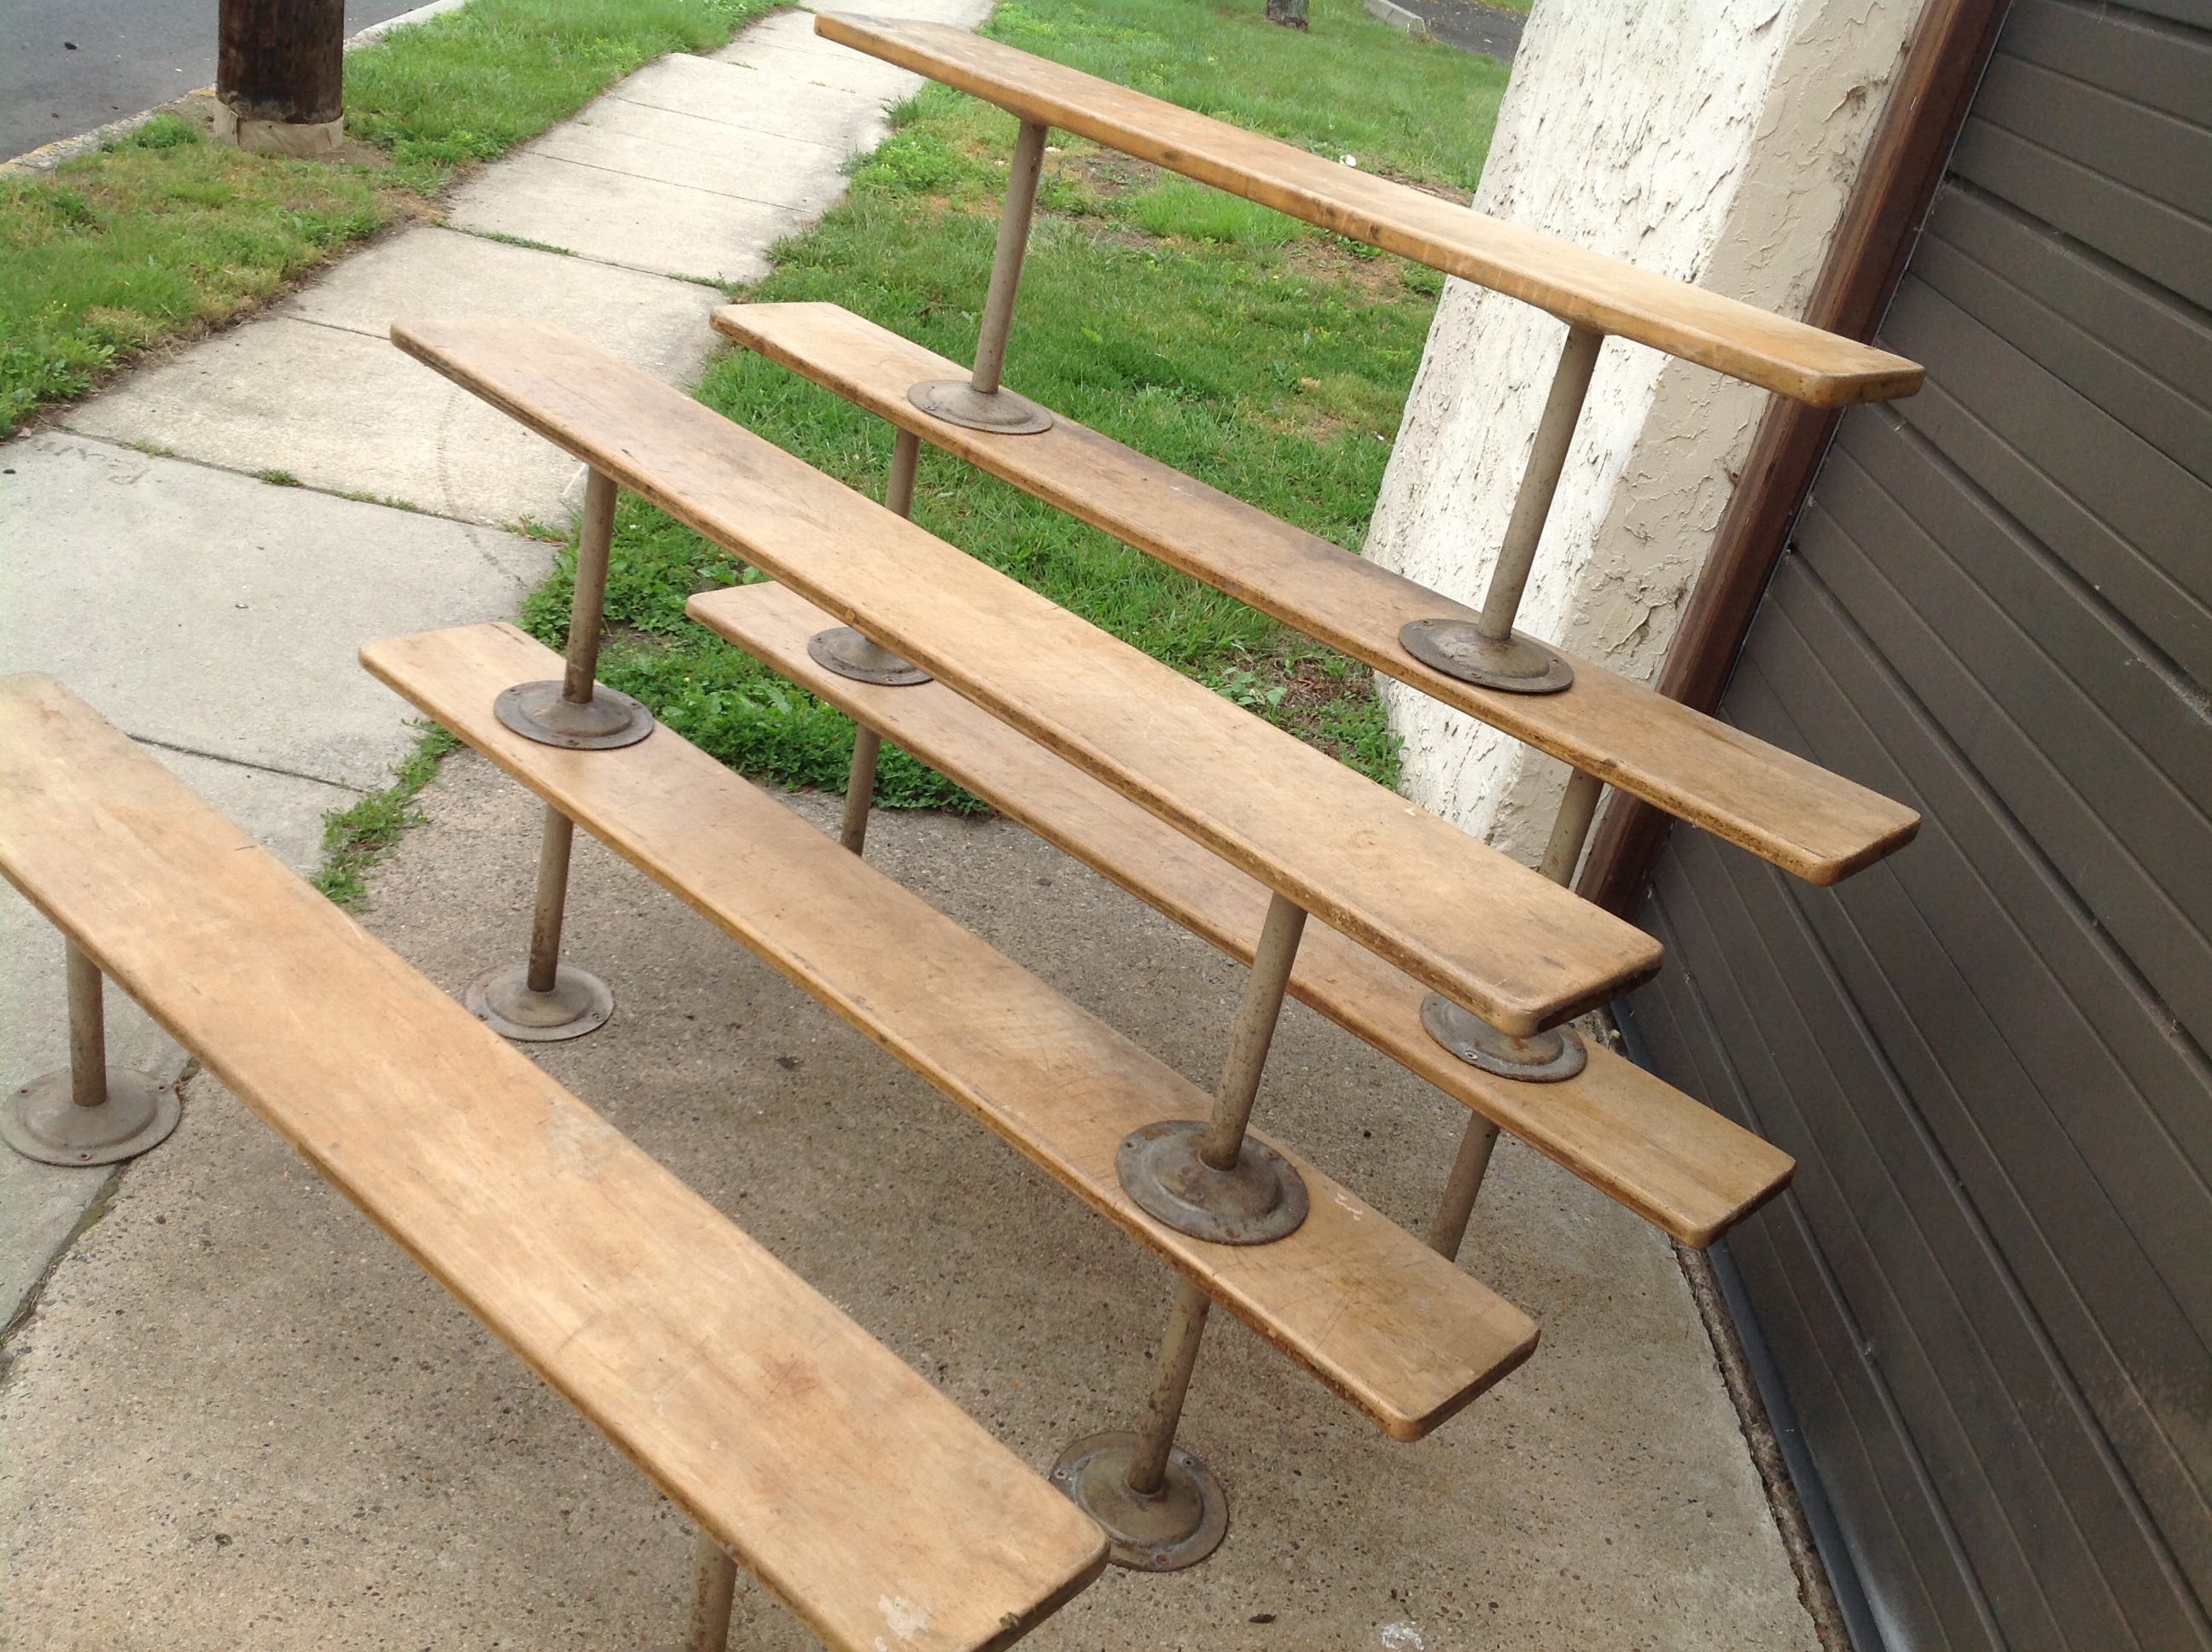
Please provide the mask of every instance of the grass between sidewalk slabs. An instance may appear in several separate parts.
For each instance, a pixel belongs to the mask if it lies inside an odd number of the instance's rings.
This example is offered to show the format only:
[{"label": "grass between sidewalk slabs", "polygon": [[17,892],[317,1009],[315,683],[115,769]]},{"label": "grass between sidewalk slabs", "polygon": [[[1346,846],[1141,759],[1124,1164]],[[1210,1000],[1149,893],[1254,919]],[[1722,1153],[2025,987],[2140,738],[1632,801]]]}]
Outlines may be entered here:
[{"label": "grass between sidewalk slabs", "polygon": [[392,770],[393,783],[383,790],[365,795],[348,808],[325,815],[324,859],[313,881],[316,888],[336,903],[351,908],[366,896],[368,872],[394,847],[405,829],[426,818],[413,805],[417,794],[435,777],[442,758],[460,747],[459,738],[433,723],[416,722],[419,733],[414,750]]},{"label": "grass between sidewalk slabs", "polygon": [[[1009,352],[1007,382],[1025,395],[1347,549],[1359,548],[1441,286],[1434,273],[1055,132]],[[1014,45],[1358,165],[1465,197],[1477,179],[1506,72],[1490,60],[1406,38],[1343,0],[1314,0],[1310,34],[1267,25],[1260,0],[1006,0],[984,32]],[[1367,671],[1245,606],[925,446],[914,513],[917,523],[1386,785],[1396,783],[1399,756]],[[896,113],[893,135],[855,171],[850,197],[812,230],[775,248],[773,273],[744,295],[753,301],[830,300],[958,361],[972,359],[1016,122],[997,109],[934,84]],[[645,701],[668,726],[737,768],[787,784],[842,790],[854,736],[848,719],[684,617],[687,596],[749,576],[727,554],[628,495],[617,512],[603,680]],[[889,426],[751,353],[735,349],[709,366],[699,398],[864,493],[881,498],[893,439]],[[893,806],[982,806],[918,762],[885,747],[876,801]],[[525,606],[524,625],[552,646],[564,647],[574,549]]]},{"label": "grass between sidewalk slabs", "polygon": [[581,107],[628,72],[670,52],[713,50],[781,0],[473,0],[466,8],[390,34],[346,58],[349,146],[334,160],[308,161],[254,156],[207,140],[199,124],[173,112],[48,175],[0,179],[0,438],[14,431],[39,406],[82,395],[103,374],[164,338],[191,336],[267,300],[345,246],[399,219],[428,216],[458,169],[495,157]]}]

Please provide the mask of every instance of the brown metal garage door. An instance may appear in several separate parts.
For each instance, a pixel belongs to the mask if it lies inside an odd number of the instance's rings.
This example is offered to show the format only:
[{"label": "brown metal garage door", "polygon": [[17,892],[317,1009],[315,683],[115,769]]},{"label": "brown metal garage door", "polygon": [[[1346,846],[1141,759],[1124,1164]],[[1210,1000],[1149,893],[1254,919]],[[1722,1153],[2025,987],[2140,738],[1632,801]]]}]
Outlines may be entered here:
[{"label": "brown metal garage door", "polygon": [[1918,842],[1836,891],[1812,890],[1698,832],[1674,832],[1641,914],[1672,957],[1632,1016],[1657,1067],[1800,1157],[1794,1191],[1737,1234],[1729,1249],[1882,1640],[1890,1648],[2212,1648],[2212,4],[2186,0],[2119,6],[2021,0],[2012,12],[1881,337],[1930,368],[1919,397],[1845,416],[1722,703],[1724,718],[1923,809]]}]

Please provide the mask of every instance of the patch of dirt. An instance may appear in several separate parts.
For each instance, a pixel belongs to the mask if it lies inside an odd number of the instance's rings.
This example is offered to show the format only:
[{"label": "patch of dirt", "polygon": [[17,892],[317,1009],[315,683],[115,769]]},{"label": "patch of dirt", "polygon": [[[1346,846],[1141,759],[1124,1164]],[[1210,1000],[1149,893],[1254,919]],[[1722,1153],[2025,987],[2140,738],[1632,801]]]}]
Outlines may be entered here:
[{"label": "patch of dirt", "polygon": [[[347,137],[335,150],[301,158],[321,164],[356,167],[372,171],[391,171],[396,163],[392,154],[378,146]],[[157,112],[169,113],[193,123],[213,139],[217,102],[211,92],[204,89],[188,94],[160,106]]]}]

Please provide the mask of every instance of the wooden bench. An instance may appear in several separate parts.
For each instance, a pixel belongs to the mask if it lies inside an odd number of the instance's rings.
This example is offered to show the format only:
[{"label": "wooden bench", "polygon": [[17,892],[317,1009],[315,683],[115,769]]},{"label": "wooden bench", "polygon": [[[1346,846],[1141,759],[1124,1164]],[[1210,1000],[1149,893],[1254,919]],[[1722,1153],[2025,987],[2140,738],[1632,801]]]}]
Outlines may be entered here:
[{"label": "wooden bench", "polygon": [[1406,652],[1398,639],[1407,623],[1444,613],[1474,620],[1474,611],[1056,414],[1049,431],[1020,436],[980,430],[930,416],[908,399],[909,385],[962,374],[959,365],[831,303],[725,306],[712,318],[716,330],[894,424],[1314,638],[1816,884],[1832,884],[1908,842],[1919,824],[1914,811],[1585,661],[1574,659],[1574,685],[1563,694],[1527,695],[1494,690],[1443,673]]},{"label": "wooden bench", "polygon": [[[1429,1036],[1420,1023],[1421,987],[1391,965],[1331,932],[1310,934],[1291,973],[1291,993],[1687,1245],[1702,1248],[1787,1185],[1795,1163],[1783,1151],[1600,1046],[1591,1046],[1587,1069],[1563,1084],[1537,1085],[1498,1078],[1455,1058]],[[769,582],[731,591],[715,599],[723,633],[757,657],[1242,962],[1250,963],[1267,892],[1071,765],[1034,745],[939,684],[884,688],[826,671],[806,649],[828,617],[794,592]]]},{"label": "wooden bench", "polygon": [[[1654,940],[1097,629],[656,380],[556,327],[537,322],[478,318],[394,324],[392,338],[401,348],[943,681],[997,717],[1136,802],[1300,908],[1512,1035],[1535,1033],[1609,1000],[1656,972],[1661,950]],[[717,623],[711,596],[692,605],[704,624]]]},{"label": "wooden bench", "polygon": [[1293,1155],[1311,1191],[1310,1215],[1291,1236],[1261,1247],[1209,1243],[1173,1230],[1136,1207],[1116,1177],[1115,1154],[1125,1136],[1157,1119],[1204,1116],[1210,1102],[1203,1091],[667,728],[620,750],[565,751],[520,737],[491,711],[507,684],[544,675],[558,659],[512,626],[486,625],[371,642],[361,658],[375,676],[736,938],[951,1098],[1400,1440],[1420,1438],[1517,1365],[1534,1350],[1537,1330],[1523,1315],[1375,1212],[1354,1194]]},{"label": "wooden bench", "polygon": [[[1572,884],[1607,783],[1643,798],[1819,884],[1836,882],[1905,844],[1918,829],[1914,812],[1583,662],[1516,629],[1519,610],[1607,337],[1616,334],[1809,404],[1834,406],[1911,394],[1923,376],[1916,363],[1386,181],[1007,46],[935,24],[819,14],[816,32],[998,104],[1018,118],[996,251],[970,373],[827,306],[728,308],[717,327],[891,421],[897,430],[887,502],[904,514],[924,438],[1364,661],[1563,760],[1571,768],[1538,869],[1561,886]],[[1395,576],[1065,420],[1000,382],[1048,137],[1053,125],[1546,309],[1566,332],[1480,607],[1467,605]],[[1432,993],[1420,1010],[1428,1033],[1458,1058],[1524,1082],[1553,1082],[1583,1070],[1581,1043],[1563,1031],[1528,1035],[1448,993]],[[1498,1127],[1482,1114],[1469,1121],[1431,1235],[1440,1250],[1455,1252],[1478,1193]],[[865,729],[854,745],[845,838],[857,850],[863,845],[880,737]]]},{"label": "wooden bench", "polygon": [[[49,677],[0,677],[0,871],[80,949],[606,1436],[829,1645],[860,1651],[1004,1647],[1097,1577],[1107,1558],[1099,1530],[981,1427],[713,1208],[187,790],[181,782]],[[710,1562],[690,1645],[719,1652],[729,1608],[729,1574]]]},{"label": "wooden bench", "polygon": [[817,13],[817,33],[957,88],[1007,110],[1026,124],[1061,129],[1344,235],[1538,306],[1574,326],[1623,337],[1814,405],[1839,406],[1911,394],[1923,377],[1918,364],[1439,198],[962,30],[935,22]]}]

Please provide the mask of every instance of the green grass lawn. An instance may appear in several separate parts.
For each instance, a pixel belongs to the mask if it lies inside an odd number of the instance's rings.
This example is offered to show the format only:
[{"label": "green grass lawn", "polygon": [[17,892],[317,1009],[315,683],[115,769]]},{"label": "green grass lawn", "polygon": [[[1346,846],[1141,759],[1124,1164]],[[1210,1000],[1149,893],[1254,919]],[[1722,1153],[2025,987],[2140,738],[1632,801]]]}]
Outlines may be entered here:
[{"label": "green grass lawn", "polygon": [[255,157],[207,141],[191,121],[165,114],[103,150],[42,176],[0,179],[0,437],[13,432],[37,406],[82,395],[103,373],[161,338],[189,335],[261,302],[342,248],[398,219],[425,213],[459,166],[494,157],[578,109],[630,70],[670,52],[718,46],[776,0],[475,0],[465,9],[390,36],[347,58],[348,131],[362,143],[336,162]]},{"label": "green grass lawn", "polygon": [[[1441,285],[1433,273],[1055,133],[1010,349],[1006,381],[1023,393],[1350,550],[1360,544]],[[985,32],[1018,46],[1364,167],[1464,195],[1476,182],[1506,71],[1490,60],[1406,38],[1343,0],[1315,0],[1306,35],[1267,25],[1260,0],[1007,0]],[[925,447],[914,513],[919,524],[1386,783],[1395,783],[1398,758],[1365,670],[1014,489]],[[898,113],[893,136],[854,173],[850,197],[811,232],[781,246],[750,301],[831,300],[957,360],[971,360],[1015,121],[991,106],[933,85]],[[744,576],[724,553],[640,501],[623,501],[607,611],[620,629],[601,665],[605,681],[645,700],[672,727],[738,768],[793,784],[842,789],[854,734],[848,720],[683,617],[686,596]],[[865,493],[880,498],[892,444],[888,425],[741,349],[719,358],[697,388],[701,399]],[[886,747],[878,802],[974,806],[946,782]],[[563,570],[531,598],[524,623],[549,643],[562,644],[570,587]]]}]

